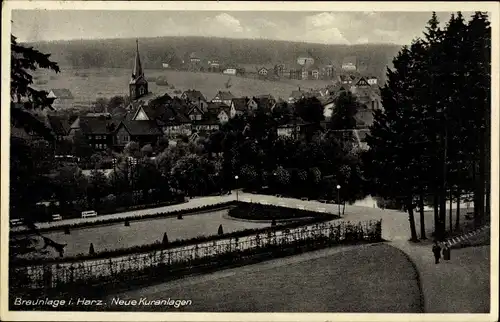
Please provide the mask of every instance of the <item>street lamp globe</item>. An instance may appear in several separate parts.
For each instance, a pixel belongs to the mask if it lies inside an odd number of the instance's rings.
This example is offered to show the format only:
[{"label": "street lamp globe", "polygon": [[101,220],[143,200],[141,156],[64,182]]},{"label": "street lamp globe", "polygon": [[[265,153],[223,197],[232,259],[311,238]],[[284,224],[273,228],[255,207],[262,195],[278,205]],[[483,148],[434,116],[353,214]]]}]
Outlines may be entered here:
[{"label": "street lamp globe", "polygon": [[237,180],[240,178],[236,175],[235,178]]},{"label": "street lamp globe", "polygon": [[337,185],[336,188],[339,189],[342,187],[339,185]]}]

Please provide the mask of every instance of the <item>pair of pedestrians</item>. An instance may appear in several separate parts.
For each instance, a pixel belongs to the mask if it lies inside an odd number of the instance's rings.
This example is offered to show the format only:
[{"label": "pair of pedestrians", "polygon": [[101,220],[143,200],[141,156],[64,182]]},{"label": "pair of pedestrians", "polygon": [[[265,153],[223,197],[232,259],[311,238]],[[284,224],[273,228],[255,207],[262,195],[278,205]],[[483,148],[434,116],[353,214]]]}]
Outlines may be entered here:
[{"label": "pair of pedestrians", "polygon": [[[437,241],[434,241],[434,244],[432,248],[432,251],[434,255],[435,260],[435,264],[438,264],[441,257],[441,250],[442,250]],[[444,245],[443,252],[443,256],[445,260],[449,260],[450,258],[450,249],[446,243]]]}]

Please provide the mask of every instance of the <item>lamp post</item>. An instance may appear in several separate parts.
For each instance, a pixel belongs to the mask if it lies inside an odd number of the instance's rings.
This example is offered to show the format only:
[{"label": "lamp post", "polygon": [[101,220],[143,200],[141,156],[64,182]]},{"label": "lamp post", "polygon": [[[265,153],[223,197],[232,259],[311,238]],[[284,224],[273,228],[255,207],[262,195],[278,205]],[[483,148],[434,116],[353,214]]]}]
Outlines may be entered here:
[{"label": "lamp post", "polygon": [[340,190],[341,186],[339,185],[336,186],[337,190],[337,198],[338,210],[338,214],[340,218]]},{"label": "lamp post", "polygon": [[117,174],[116,169],[117,159],[115,158],[112,159],[113,169],[113,182],[115,193],[116,195],[117,185]]},{"label": "lamp post", "polygon": [[235,176],[236,184],[236,201],[240,200],[238,198],[238,179],[239,179],[238,175]]}]

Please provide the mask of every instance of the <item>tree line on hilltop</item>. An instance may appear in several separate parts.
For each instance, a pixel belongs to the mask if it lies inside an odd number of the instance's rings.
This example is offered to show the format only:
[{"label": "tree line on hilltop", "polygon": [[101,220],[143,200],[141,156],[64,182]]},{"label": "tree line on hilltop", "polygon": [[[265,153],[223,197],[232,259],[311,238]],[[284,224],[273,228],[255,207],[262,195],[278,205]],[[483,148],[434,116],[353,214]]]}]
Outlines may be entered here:
[{"label": "tree line on hilltop", "polygon": [[[279,63],[295,64],[298,56],[309,53],[322,64],[333,62],[340,69],[343,59],[348,56],[355,56],[360,71],[378,76],[398,50],[398,46],[385,44],[351,45],[327,45],[268,40],[189,37],[157,37],[140,39],[140,45],[141,59],[145,68],[153,69],[162,68],[162,63],[167,62],[173,67],[180,66],[183,60],[188,62],[190,54],[194,52],[205,60],[217,59],[224,65],[238,64],[247,65],[271,65]],[[62,64],[77,68],[131,68],[135,55],[136,45],[134,39],[105,39],[103,40],[89,40],[44,42],[29,44],[44,52],[51,52],[54,59]]]}]

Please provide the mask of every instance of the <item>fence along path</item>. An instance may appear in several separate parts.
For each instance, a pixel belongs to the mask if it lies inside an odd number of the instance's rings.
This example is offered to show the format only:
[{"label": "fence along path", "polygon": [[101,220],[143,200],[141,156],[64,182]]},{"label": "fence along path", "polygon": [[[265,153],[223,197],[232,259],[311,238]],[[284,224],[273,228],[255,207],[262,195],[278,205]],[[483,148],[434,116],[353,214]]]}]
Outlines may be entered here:
[{"label": "fence along path", "polygon": [[101,259],[90,259],[79,262],[65,262],[13,267],[9,276],[22,277],[25,278],[16,278],[10,281],[18,287],[27,287],[34,289],[52,288],[61,285],[77,282],[88,282],[110,278],[122,274],[140,271],[162,265],[170,265],[188,263],[193,260],[231,253],[237,251],[249,250],[272,245],[292,245],[302,241],[325,239],[336,242],[342,242],[354,234],[356,239],[363,240],[379,240],[381,236],[380,221],[369,221],[352,224],[348,222],[332,220],[328,222],[308,225],[290,229],[281,229],[278,225],[275,230],[266,233],[254,234],[237,238],[229,238],[208,242],[168,249],[162,249],[146,252]]}]

